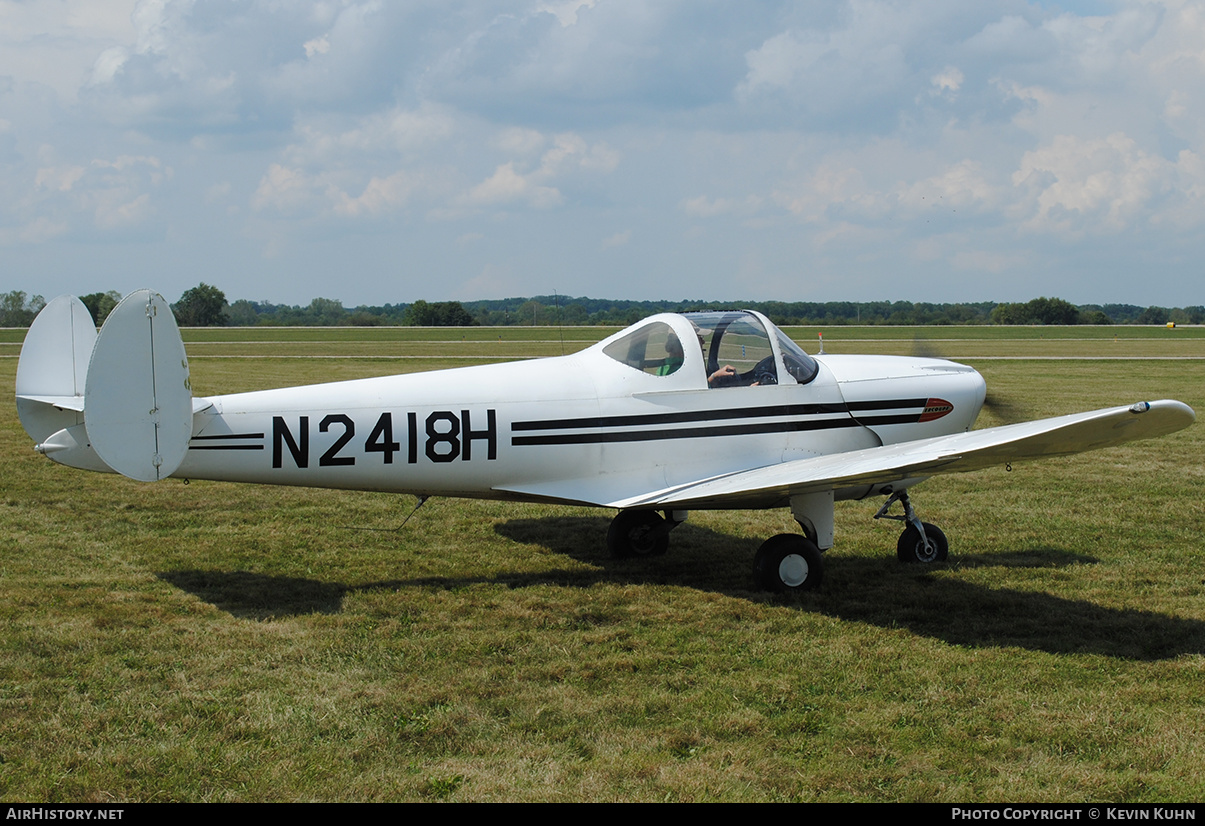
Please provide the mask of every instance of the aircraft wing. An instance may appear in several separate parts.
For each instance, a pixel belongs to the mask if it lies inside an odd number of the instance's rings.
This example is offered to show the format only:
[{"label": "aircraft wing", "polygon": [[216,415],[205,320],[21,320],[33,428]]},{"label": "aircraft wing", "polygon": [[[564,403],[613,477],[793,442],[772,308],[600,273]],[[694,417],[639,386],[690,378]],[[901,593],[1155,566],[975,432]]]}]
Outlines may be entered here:
[{"label": "aircraft wing", "polygon": [[967,472],[1001,464],[1076,453],[1169,434],[1188,426],[1196,419],[1193,409],[1177,400],[1161,400],[944,436],[804,459],[727,474],[605,504],[617,508],[713,508],[766,507],[795,495],[867,485],[881,485],[945,473]]}]

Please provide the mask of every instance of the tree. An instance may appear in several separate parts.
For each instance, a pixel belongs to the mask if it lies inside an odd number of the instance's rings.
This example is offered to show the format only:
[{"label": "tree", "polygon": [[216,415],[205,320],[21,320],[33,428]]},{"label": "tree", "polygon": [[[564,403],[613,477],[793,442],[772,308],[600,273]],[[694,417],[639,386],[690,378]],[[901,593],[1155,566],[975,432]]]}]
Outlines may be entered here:
[{"label": "tree", "polygon": [[172,308],[180,325],[197,327],[225,325],[227,304],[225,294],[216,287],[202,282],[196,287],[187,290]]},{"label": "tree", "polygon": [[407,308],[403,318],[403,324],[407,326],[476,326],[478,322],[473,317],[458,301],[428,303],[424,300],[420,299],[414,302]]},{"label": "tree", "polygon": [[340,300],[319,297],[313,299],[305,312],[308,319],[307,324],[317,326],[336,326],[342,323],[346,312]]},{"label": "tree", "polygon": [[259,320],[259,315],[256,307],[254,303],[245,299],[239,299],[229,306],[227,317],[228,323],[232,326],[253,326],[257,324]]},{"label": "tree", "polygon": [[120,301],[122,297],[120,293],[114,290],[103,293],[99,292],[80,296],[80,301],[86,306],[93,318],[94,323],[98,327],[103,324],[108,315]]},{"label": "tree", "polygon": [[1079,311],[1076,306],[1064,300],[1057,298],[1043,298],[1031,300],[1027,305],[1031,315],[1037,323],[1049,325],[1055,324],[1064,325],[1071,325],[1079,323]]},{"label": "tree", "polygon": [[1060,324],[1065,325],[1080,323],[1080,312],[1076,306],[1062,299],[1040,297],[1023,304],[1007,303],[998,305],[991,313],[991,321],[996,324],[1017,325],[1025,324],[1042,325]]},{"label": "tree", "polygon": [[1015,325],[1028,323],[1025,314],[1024,305],[1016,303],[1001,303],[994,308],[990,314],[990,318],[993,324]]},{"label": "tree", "polygon": [[381,316],[377,315],[365,310],[358,310],[344,317],[346,325],[363,327],[370,326],[381,326],[384,322]]},{"label": "tree", "polygon": [[1148,307],[1139,314],[1136,320],[1136,324],[1143,324],[1164,325],[1169,321],[1170,315],[1170,309],[1152,305]]},{"label": "tree", "polygon": [[35,295],[27,299],[27,294],[23,291],[16,290],[0,295],[0,326],[15,327],[27,327],[32,323],[33,319],[46,303],[42,296]]},{"label": "tree", "polygon": [[542,303],[533,299],[523,303],[517,310],[518,324],[525,325],[535,326],[547,323],[545,308]]}]

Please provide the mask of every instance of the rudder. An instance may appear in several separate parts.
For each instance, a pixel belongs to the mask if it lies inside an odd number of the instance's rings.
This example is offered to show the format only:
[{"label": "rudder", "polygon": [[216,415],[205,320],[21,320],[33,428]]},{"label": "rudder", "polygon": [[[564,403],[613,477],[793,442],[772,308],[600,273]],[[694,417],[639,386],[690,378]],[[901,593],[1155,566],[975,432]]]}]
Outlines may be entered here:
[{"label": "rudder", "polygon": [[43,443],[51,434],[83,423],[84,395],[88,366],[97,337],[95,323],[85,305],[76,296],[64,295],[53,300],[44,307],[30,326],[21,349],[16,378],[16,402],[21,423],[28,435],[37,443]]},{"label": "rudder", "polygon": [[166,300],[152,290],[138,290],[126,296],[108,316],[95,343],[87,372],[85,392],[85,416],[89,440],[97,455],[118,473],[142,481],[157,481],[171,475],[184,460],[192,433],[193,407],[187,357],[176,321]]}]

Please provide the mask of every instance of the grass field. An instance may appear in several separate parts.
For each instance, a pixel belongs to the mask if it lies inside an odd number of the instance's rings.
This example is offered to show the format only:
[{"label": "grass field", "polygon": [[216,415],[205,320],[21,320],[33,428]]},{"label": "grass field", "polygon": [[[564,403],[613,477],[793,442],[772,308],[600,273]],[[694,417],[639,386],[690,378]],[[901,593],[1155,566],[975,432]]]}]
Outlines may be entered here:
[{"label": "grass field", "polygon": [[[0,331],[0,463],[0,798],[11,801],[574,801],[1197,801],[1205,799],[1205,474],[1201,423],[1171,437],[1077,457],[932,480],[913,492],[914,505],[951,538],[950,562],[926,569],[895,562],[896,525],[870,519],[879,502],[841,503],[823,588],[802,599],[776,598],[753,590],[750,560],[764,537],[795,528],[787,512],[700,512],[674,533],[670,555],[651,561],[611,560],[604,549],[609,511],[432,499],[398,530],[415,505],[410,497],[171,480],[154,486],[60,467],[31,451],[11,398],[21,333]],[[1200,328],[850,328],[823,329],[828,352],[909,352],[919,344],[968,361],[1026,418],[1171,396],[1205,411],[1205,335]],[[596,329],[185,331],[196,393],[207,394],[560,353],[612,332]],[[792,332],[813,353],[816,329]]]}]

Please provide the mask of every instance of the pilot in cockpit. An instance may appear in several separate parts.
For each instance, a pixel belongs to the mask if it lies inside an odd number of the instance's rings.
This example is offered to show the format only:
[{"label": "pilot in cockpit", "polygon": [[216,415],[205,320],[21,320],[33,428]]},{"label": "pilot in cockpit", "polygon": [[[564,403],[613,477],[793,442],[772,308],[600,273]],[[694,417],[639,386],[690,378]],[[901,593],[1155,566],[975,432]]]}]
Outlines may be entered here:
[{"label": "pilot in cockpit", "polygon": [[[742,384],[741,377],[737,370],[730,364],[726,364],[708,375],[707,381],[710,388],[738,386]],[[707,350],[702,329],[691,320],[701,351],[704,355],[705,364]],[[757,381],[748,386],[757,386]]]}]

